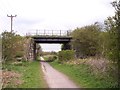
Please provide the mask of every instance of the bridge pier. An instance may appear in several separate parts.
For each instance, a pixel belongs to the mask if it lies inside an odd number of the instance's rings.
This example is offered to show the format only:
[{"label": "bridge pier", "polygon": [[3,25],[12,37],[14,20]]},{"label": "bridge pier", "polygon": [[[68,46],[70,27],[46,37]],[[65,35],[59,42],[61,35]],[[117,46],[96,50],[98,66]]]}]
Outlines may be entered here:
[{"label": "bridge pier", "polygon": [[71,50],[71,46],[70,43],[63,43],[62,48],[62,50]]},{"label": "bridge pier", "polygon": [[36,42],[34,42],[33,45],[33,59],[36,60]]}]

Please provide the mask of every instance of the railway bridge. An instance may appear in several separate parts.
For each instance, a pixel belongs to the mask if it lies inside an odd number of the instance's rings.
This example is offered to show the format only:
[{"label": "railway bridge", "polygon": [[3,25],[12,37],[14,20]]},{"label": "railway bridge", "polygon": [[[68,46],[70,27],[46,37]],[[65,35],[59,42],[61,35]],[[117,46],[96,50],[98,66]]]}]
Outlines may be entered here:
[{"label": "railway bridge", "polygon": [[30,37],[31,36],[32,37],[31,41],[32,43],[30,45],[30,49],[29,56],[33,58],[33,60],[35,60],[37,55],[36,54],[37,50],[36,52],[37,48],[36,50],[37,47],[35,46],[40,43],[51,43],[49,44],[53,43],[64,44],[64,49],[63,47],[64,50],[68,49],[72,49],[71,48],[69,44],[71,42],[72,38],[70,35],[71,32],[69,31],[55,30],[53,30],[49,31],[51,30],[46,31],[48,30],[40,31],[37,30],[36,33],[31,33]]}]

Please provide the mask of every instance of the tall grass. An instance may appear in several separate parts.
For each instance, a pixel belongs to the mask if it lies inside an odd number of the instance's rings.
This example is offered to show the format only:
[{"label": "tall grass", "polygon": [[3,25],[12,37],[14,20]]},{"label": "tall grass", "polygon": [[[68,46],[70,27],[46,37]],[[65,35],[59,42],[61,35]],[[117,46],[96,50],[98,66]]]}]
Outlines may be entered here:
[{"label": "tall grass", "polygon": [[23,76],[20,78],[23,82],[21,85],[17,86],[12,85],[8,85],[10,89],[11,88],[46,88],[47,86],[47,85],[43,77],[43,73],[41,69],[40,62],[34,61],[32,62],[24,62],[17,64],[12,64],[8,63],[4,65],[4,69],[6,69],[10,71],[14,71],[19,73]]},{"label": "tall grass", "polygon": [[60,64],[56,62],[51,62],[50,64],[55,68],[60,71],[66,74],[71,79],[75,82],[82,88],[116,88],[117,86],[117,82],[114,78],[110,77],[105,77],[101,74],[99,74],[95,75],[91,69],[92,68],[88,65],[84,64],[75,65],[65,64]]}]

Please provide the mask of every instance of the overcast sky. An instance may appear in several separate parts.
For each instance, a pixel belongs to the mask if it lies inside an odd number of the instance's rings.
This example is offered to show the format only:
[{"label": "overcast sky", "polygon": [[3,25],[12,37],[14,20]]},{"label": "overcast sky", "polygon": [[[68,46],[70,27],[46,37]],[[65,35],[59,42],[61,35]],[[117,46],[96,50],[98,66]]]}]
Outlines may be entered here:
[{"label": "overcast sky", "polygon": [[[108,16],[113,16],[114,14],[114,10],[111,4],[110,3],[115,0],[0,0],[0,20],[3,22],[0,22],[0,32],[4,31],[5,30],[10,31],[10,18],[6,16],[8,15],[17,15],[17,17],[13,18],[13,30],[18,33],[22,35],[24,35],[29,32],[35,32],[36,29],[41,30],[45,30],[43,29],[50,30],[73,30],[77,27],[83,27],[81,26],[92,24],[97,21],[99,22],[103,22]],[[52,43],[52,46],[54,46],[53,50],[60,50],[60,45],[56,45],[55,47]],[[43,48],[47,46],[43,45]],[[52,49],[50,48],[49,48],[50,50]]]}]

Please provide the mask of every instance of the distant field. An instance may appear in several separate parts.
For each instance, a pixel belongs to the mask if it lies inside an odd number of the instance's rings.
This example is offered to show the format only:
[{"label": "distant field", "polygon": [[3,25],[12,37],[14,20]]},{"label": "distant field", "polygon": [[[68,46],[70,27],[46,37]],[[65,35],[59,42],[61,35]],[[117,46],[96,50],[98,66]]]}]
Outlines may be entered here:
[{"label": "distant field", "polygon": [[44,55],[43,57],[45,61],[53,61],[58,58],[57,57],[56,55]]}]

